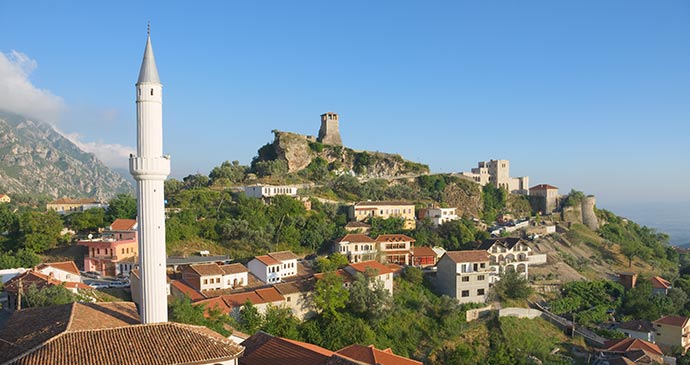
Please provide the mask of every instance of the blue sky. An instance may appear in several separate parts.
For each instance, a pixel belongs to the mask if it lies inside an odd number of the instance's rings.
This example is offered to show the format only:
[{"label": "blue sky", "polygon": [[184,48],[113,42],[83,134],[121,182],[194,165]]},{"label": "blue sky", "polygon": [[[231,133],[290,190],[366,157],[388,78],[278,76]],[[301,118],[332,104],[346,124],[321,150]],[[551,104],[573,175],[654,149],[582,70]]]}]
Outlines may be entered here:
[{"label": "blue sky", "polygon": [[[0,83],[5,83],[5,96],[0,85],[0,107],[15,109],[53,123],[59,130],[112,165],[126,166],[126,159],[118,157],[136,145],[134,87],[146,40],[146,22],[151,20],[153,45],[164,90],[164,149],[172,155],[173,175],[178,178],[197,172],[206,173],[226,159],[248,164],[260,146],[272,139],[271,129],[317,134],[320,114],[327,111],[339,112],[344,143],[353,148],[392,152],[430,165],[434,172],[467,171],[479,161],[495,158],[511,159],[512,175],[530,175],[531,184],[550,183],[565,192],[573,188],[597,195],[600,205],[634,198],[646,201],[690,200],[690,166],[687,142],[690,131],[690,1],[427,1],[269,2],[75,1],[65,2],[0,0]],[[22,87],[12,91],[3,77],[25,82]],[[21,105],[19,89],[26,91],[31,105]]]}]

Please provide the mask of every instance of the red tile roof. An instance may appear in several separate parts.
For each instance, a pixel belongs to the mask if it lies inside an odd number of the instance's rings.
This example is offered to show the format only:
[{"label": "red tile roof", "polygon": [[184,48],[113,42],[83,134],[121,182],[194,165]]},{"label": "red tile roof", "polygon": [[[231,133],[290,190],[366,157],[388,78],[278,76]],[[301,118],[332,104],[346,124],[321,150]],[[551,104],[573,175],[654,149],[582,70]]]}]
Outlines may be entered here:
[{"label": "red tile roof", "polygon": [[371,228],[371,225],[361,222],[355,221],[351,221],[353,222],[348,222],[345,226],[345,228]]},{"label": "red tile roof", "polygon": [[531,190],[539,190],[558,189],[557,187],[547,184],[539,184],[528,189]]},{"label": "red tile roof", "polygon": [[420,246],[418,247],[414,247],[412,248],[413,254],[415,257],[428,256],[432,256],[436,257],[437,256],[435,251],[430,247],[424,246]]},{"label": "red tile roof", "polygon": [[394,354],[390,348],[383,350],[376,349],[373,345],[366,346],[354,344],[337,351],[338,354],[341,354],[353,359],[372,365],[421,365],[421,362],[413,360],[400,356]]},{"label": "red tile roof", "polygon": [[220,297],[225,301],[228,306],[233,307],[238,307],[244,305],[248,299],[252,304],[261,304],[266,303],[256,292],[252,291],[250,292],[246,292],[227,295]]},{"label": "red tile roof", "polygon": [[465,263],[480,262],[489,261],[489,254],[484,250],[466,250],[464,251],[447,251],[444,256],[446,256],[450,259],[456,263]]},{"label": "red tile roof", "polygon": [[83,199],[61,198],[56,200],[49,203],[47,204],[96,204],[100,203],[100,202],[94,199],[88,199],[90,198]]},{"label": "red tile roof", "polygon": [[210,310],[218,311],[224,315],[228,315],[232,310],[231,306],[230,306],[224,301],[222,297],[215,297],[211,298],[202,300],[192,303],[193,306],[204,306],[205,310],[204,315],[208,318]]},{"label": "red tile roof", "polygon": [[51,267],[67,272],[77,275],[81,275],[76,265],[73,261],[63,261],[65,262],[45,263],[41,264],[36,267],[37,270],[41,270],[47,267]]},{"label": "red tile roof", "polygon": [[133,230],[137,223],[138,222],[134,219],[121,219],[118,218],[110,225],[109,229],[113,231],[128,231]]},{"label": "red tile roof", "polygon": [[379,235],[376,239],[376,242],[416,242],[416,240],[415,239],[403,234],[381,234],[383,235]]},{"label": "red tile roof", "polygon": [[[17,293],[19,290],[20,282],[24,289],[32,285],[35,285],[37,289],[41,289],[47,286],[64,284],[67,288],[92,289],[88,286],[80,283],[75,283],[63,282],[47,275],[45,275],[37,271],[29,270],[7,281],[4,286],[4,290],[11,293]],[[80,284],[82,285],[75,285]]]},{"label": "red tile roof", "polygon": [[377,271],[379,275],[383,275],[388,274],[393,272],[391,269],[377,261],[366,261],[358,263],[352,263],[346,266],[346,270],[349,267],[360,273],[365,273],[369,269],[373,269]]},{"label": "red tile roof", "polygon": [[639,339],[629,338],[617,340],[610,340],[606,342],[606,346],[603,350],[607,352],[620,353],[624,353],[630,351],[639,350],[643,350],[663,357],[663,352],[659,347],[659,346],[653,343]]},{"label": "red tile roof", "polygon": [[267,303],[281,302],[285,300],[285,298],[273,287],[268,287],[270,288],[256,289],[255,291],[257,295],[259,295],[264,302]]},{"label": "red tile roof", "polygon": [[174,279],[171,283],[171,289],[174,288],[190,299],[193,302],[205,299],[203,295],[190,286],[183,282]]},{"label": "red tile roof", "polygon": [[224,271],[215,263],[211,263],[209,264],[201,264],[189,265],[189,269],[201,276],[214,276],[223,275]]},{"label": "red tile roof", "polygon": [[274,259],[281,262],[283,261],[294,260],[298,260],[296,259],[300,258],[290,251],[280,251],[282,252],[278,252],[270,253],[267,255]]},{"label": "red tile roof", "polygon": [[264,256],[256,256],[255,259],[261,262],[265,265],[268,266],[277,265],[281,264],[280,261],[277,260],[267,255],[262,255]]},{"label": "red tile roof", "polygon": [[16,365],[51,364],[59,365],[76,364],[131,364],[135,365],[154,364],[211,363],[227,361],[238,357],[243,349],[208,328],[175,323],[140,324],[134,303],[128,302],[110,303],[74,303],[57,306],[25,309],[14,313],[0,334],[0,363]]},{"label": "red tile roof", "polygon": [[689,319],[688,317],[680,316],[665,316],[655,321],[652,322],[655,324],[662,324],[677,327],[684,328],[687,324]]},{"label": "red tile roof", "polygon": [[667,289],[671,288],[671,283],[667,280],[659,276],[655,276],[650,279],[653,287],[657,289]]},{"label": "red tile roof", "polygon": [[414,206],[414,204],[413,203],[397,201],[369,201],[365,202],[359,202],[355,204],[355,207],[361,207],[374,206],[372,207],[381,206]]},{"label": "red tile roof", "polygon": [[244,272],[249,272],[249,270],[243,265],[239,263],[234,263],[232,264],[224,265],[220,266],[221,270],[226,274],[236,274]]},{"label": "red tile roof", "polygon": [[338,240],[336,241],[340,243],[343,242],[364,243],[374,243],[377,241],[367,235],[363,234],[347,234]]},{"label": "red tile roof", "polygon": [[241,343],[245,348],[244,356],[238,360],[240,365],[363,365],[362,363],[321,347],[311,344],[299,341],[276,337],[263,332],[259,331]]}]

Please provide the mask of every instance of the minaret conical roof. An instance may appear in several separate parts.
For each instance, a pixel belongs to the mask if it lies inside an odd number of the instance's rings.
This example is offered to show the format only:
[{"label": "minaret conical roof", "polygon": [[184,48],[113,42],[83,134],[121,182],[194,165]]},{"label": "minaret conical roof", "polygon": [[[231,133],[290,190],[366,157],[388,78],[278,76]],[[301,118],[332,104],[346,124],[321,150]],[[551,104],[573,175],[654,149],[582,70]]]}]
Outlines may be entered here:
[{"label": "minaret conical roof", "polygon": [[151,44],[150,34],[147,38],[147,41],[139,75],[138,82],[136,83],[156,83],[160,84],[160,80],[155,62],[155,58]]}]

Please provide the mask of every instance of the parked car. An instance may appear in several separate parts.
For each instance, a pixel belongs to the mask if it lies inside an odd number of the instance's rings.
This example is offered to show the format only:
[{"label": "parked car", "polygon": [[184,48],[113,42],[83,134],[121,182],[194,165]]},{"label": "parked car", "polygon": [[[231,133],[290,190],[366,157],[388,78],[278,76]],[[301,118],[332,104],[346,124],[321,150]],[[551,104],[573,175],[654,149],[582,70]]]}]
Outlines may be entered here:
[{"label": "parked car", "polygon": [[99,289],[108,288],[109,286],[108,284],[104,283],[93,282],[88,284],[91,288],[95,289]]},{"label": "parked car", "polygon": [[114,282],[109,282],[108,285],[109,288],[125,288],[130,287],[130,283],[129,282],[121,281],[112,281]]},{"label": "parked car", "polygon": [[86,272],[82,272],[82,276],[89,277],[87,278],[99,279],[101,278],[101,274],[98,272],[92,271],[88,271]]}]

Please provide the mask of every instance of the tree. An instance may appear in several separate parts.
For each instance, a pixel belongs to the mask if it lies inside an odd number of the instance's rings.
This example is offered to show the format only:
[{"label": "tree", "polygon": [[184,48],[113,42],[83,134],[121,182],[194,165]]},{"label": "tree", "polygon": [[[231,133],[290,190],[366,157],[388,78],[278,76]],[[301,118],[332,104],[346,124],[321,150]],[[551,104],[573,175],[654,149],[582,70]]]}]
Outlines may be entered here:
[{"label": "tree", "polygon": [[170,178],[164,181],[164,192],[165,198],[169,200],[171,196],[177,194],[184,186],[183,182],[173,178]]},{"label": "tree", "polygon": [[62,285],[49,285],[40,289],[38,289],[34,283],[24,289],[24,293],[22,299],[23,306],[28,307],[42,307],[66,304],[74,302],[79,298]]},{"label": "tree", "polygon": [[483,212],[482,217],[486,222],[491,223],[495,221],[498,214],[505,209],[508,192],[504,188],[499,188],[491,184],[487,184],[482,189]]},{"label": "tree", "polygon": [[18,218],[16,214],[11,210],[8,204],[0,204],[0,235],[6,232],[10,234],[17,231],[19,227],[18,226]]},{"label": "tree", "polygon": [[208,177],[204,175],[198,173],[194,175],[189,175],[183,178],[183,184],[186,189],[196,189],[208,186],[210,181]]},{"label": "tree", "polygon": [[124,219],[135,219],[137,215],[137,204],[136,200],[132,195],[128,194],[119,194],[110,200],[105,219],[107,223],[112,223],[114,220],[119,218]]},{"label": "tree", "polygon": [[263,324],[261,328],[262,330],[275,336],[293,339],[299,339],[299,333],[298,329],[299,321],[294,316],[290,308],[278,307],[269,305],[264,316]]},{"label": "tree", "polygon": [[358,273],[355,276],[355,280],[350,284],[349,293],[348,307],[352,313],[364,316],[369,319],[378,318],[389,309],[390,303],[390,293],[386,290],[382,281],[378,279],[378,273],[374,271],[369,271],[364,274]]},{"label": "tree", "polygon": [[211,179],[211,184],[215,184],[219,179],[225,179],[232,183],[236,183],[243,180],[248,167],[240,165],[238,160],[237,162],[236,160],[231,162],[227,161],[223,162],[220,166],[214,167],[209,174],[209,178]]},{"label": "tree", "polygon": [[327,257],[318,257],[316,260],[316,265],[315,270],[318,272],[331,272],[348,265],[348,261],[347,257],[337,252],[332,254]]},{"label": "tree", "polygon": [[371,235],[375,237],[382,234],[389,234],[402,233],[404,225],[404,219],[397,217],[391,217],[386,219],[377,217],[371,217]]},{"label": "tree", "polygon": [[89,231],[95,231],[105,226],[105,221],[106,211],[102,208],[93,208],[82,212],[76,212],[71,214],[66,217],[67,225],[74,230],[78,232]]},{"label": "tree", "polygon": [[349,298],[349,292],[343,285],[343,279],[334,272],[327,272],[316,283],[313,298],[313,302],[317,309],[323,314],[333,317],[338,317],[339,315],[338,311],[344,308]]},{"label": "tree", "polygon": [[226,336],[231,333],[226,329],[230,323],[230,318],[219,310],[212,308],[207,308],[206,305],[193,305],[187,297],[183,299],[175,299],[169,306],[170,319],[174,322],[190,324],[201,326],[205,326],[213,330]]},{"label": "tree", "polygon": [[58,214],[53,209],[43,213],[39,212],[31,211],[24,212],[20,217],[19,221],[20,231],[22,236],[21,241],[24,248],[36,252],[42,252],[48,249],[56,247],[60,238],[60,234],[63,228],[62,220]]},{"label": "tree", "polygon": [[620,244],[621,252],[629,261],[629,267],[631,267],[633,258],[641,256],[644,254],[644,247],[638,243],[633,241],[627,241]]},{"label": "tree", "polygon": [[514,299],[526,299],[532,294],[532,290],[527,281],[519,274],[513,270],[507,270],[499,275],[500,280],[494,284],[493,291],[501,300]]},{"label": "tree", "polygon": [[241,327],[245,332],[250,333],[254,333],[260,329],[263,323],[263,320],[258,310],[252,303],[248,298],[240,310],[239,319],[239,323]]},{"label": "tree", "polygon": [[422,285],[423,281],[423,273],[421,269],[410,266],[406,266],[403,270],[402,274],[402,278],[415,285]]}]

